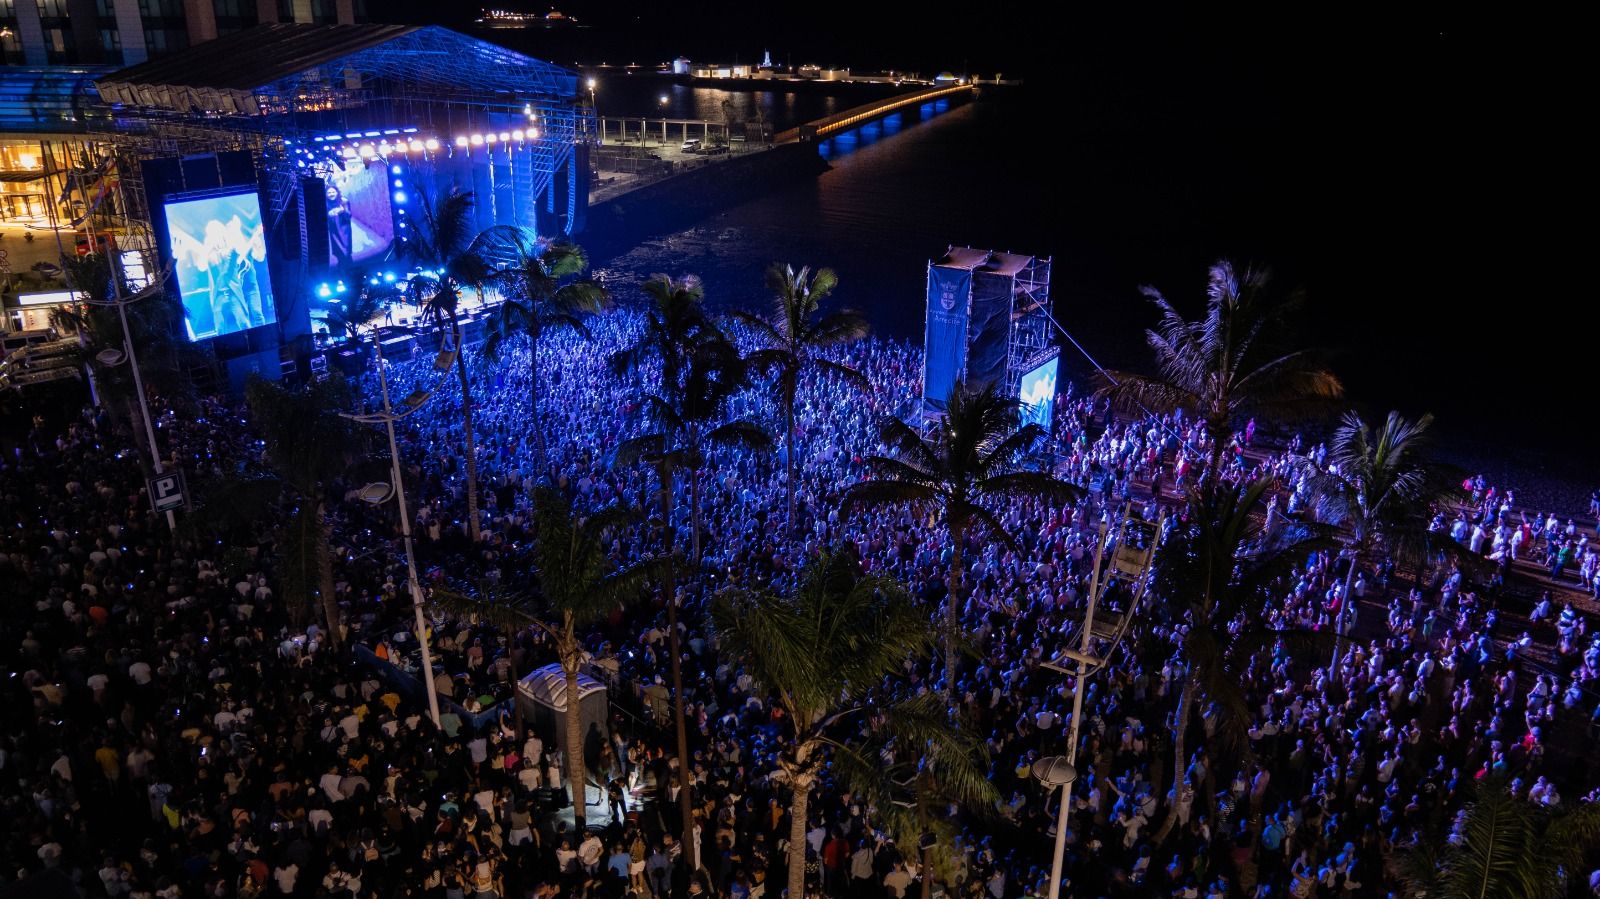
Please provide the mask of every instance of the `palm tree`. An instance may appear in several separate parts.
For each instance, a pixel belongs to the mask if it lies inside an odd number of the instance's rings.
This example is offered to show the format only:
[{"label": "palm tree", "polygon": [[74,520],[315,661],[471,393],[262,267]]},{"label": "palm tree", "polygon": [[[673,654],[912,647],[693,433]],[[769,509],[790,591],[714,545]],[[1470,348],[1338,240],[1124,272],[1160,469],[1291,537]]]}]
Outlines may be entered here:
[{"label": "palm tree", "polygon": [[[133,379],[128,365],[107,366],[96,357],[108,348],[126,354],[122,323],[115,305],[110,257],[97,252],[82,256],[62,257],[62,267],[68,284],[88,301],[76,306],[61,306],[51,311],[50,324],[62,331],[71,331],[79,334],[80,358],[88,367],[101,402],[125,417],[132,431],[142,426]],[[190,348],[174,339],[183,319],[180,305],[163,291],[126,306],[128,329],[138,351],[141,375],[148,389],[169,397],[188,389],[188,379],[182,376],[181,358]],[[134,293],[130,287],[123,287],[124,298]]]},{"label": "palm tree", "polygon": [[358,286],[356,291],[339,306],[330,310],[327,317],[330,335],[348,339],[359,348],[371,323],[399,293],[392,285],[373,285],[365,275],[359,273],[353,277]]},{"label": "palm tree", "polygon": [[882,717],[882,731],[925,756],[927,767],[974,796],[993,796],[979,744],[961,730],[950,726],[946,707],[934,693],[884,708],[868,698],[869,692],[898,671],[907,658],[924,653],[931,642],[920,613],[902,586],[890,578],[865,576],[848,548],[826,553],[805,567],[790,595],[727,588],[716,595],[711,612],[720,645],[785,712],[786,746],[776,761],[791,791],[788,854],[788,896],[803,896],[808,811],[811,789],[829,768],[853,790],[875,798],[883,795],[884,771],[878,756],[857,736],[863,728],[859,717],[869,710]]},{"label": "palm tree", "polygon": [[652,560],[617,569],[612,563],[607,550],[613,531],[635,521],[631,512],[615,505],[584,515],[577,514],[566,496],[550,488],[540,488],[535,495],[537,575],[542,605],[556,623],[543,625],[553,638],[566,679],[567,759],[579,832],[583,829],[586,786],[578,696],[578,673],[587,658],[579,629],[588,627],[624,603],[634,600],[660,564]]},{"label": "palm tree", "polygon": [[682,374],[695,347],[705,342],[726,343],[727,339],[711,320],[704,308],[704,289],[699,279],[691,275],[676,279],[658,273],[647,279],[642,288],[651,301],[644,308],[644,328],[636,343],[612,354],[609,361],[617,377],[638,377],[646,364],[653,359],[659,364],[661,372],[661,395],[674,398],[682,388]]},{"label": "palm tree", "polygon": [[1250,412],[1298,414],[1342,395],[1342,383],[1307,350],[1285,350],[1288,317],[1299,305],[1298,295],[1281,302],[1268,295],[1269,274],[1265,269],[1247,268],[1237,273],[1232,263],[1222,259],[1210,268],[1206,313],[1199,321],[1187,321],[1154,287],[1140,288],[1160,312],[1160,324],[1147,332],[1147,342],[1155,354],[1156,374],[1147,376],[1123,371],[1107,372],[1100,392],[1121,404],[1159,413],[1181,410],[1199,416],[1207,430],[1209,463],[1203,476],[1208,481],[1219,477],[1219,465],[1235,419]]},{"label": "palm tree", "polygon": [[1571,881],[1581,877],[1585,860],[1600,844],[1600,803],[1585,803],[1557,811],[1511,794],[1504,776],[1496,772],[1477,784],[1474,800],[1465,807],[1445,840],[1424,841],[1399,852],[1394,859],[1399,877],[1411,896],[1471,897],[1479,899],[1556,899],[1569,895]]},{"label": "palm tree", "polygon": [[[647,463],[655,469],[660,486],[659,505],[661,552],[667,561],[663,568],[667,606],[680,770],[687,772],[687,735],[677,630],[677,609],[674,574],[670,559],[673,554],[671,516],[675,503],[675,485],[679,471],[687,471],[691,496],[692,538],[690,564],[697,571],[701,564],[701,476],[710,446],[764,449],[771,445],[771,437],[755,423],[745,419],[722,420],[728,398],[744,384],[745,370],[734,348],[726,342],[706,339],[696,346],[685,361],[685,375],[681,388],[675,392],[676,401],[659,395],[646,395],[642,402],[658,430],[624,441],[616,451],[616,464]],[[691,864],[698,866],[698,847],[692,841],[692,803],[687,782],[680,792],[685,825],[685,841],[691,845]]]},{"label": "palm tree", "polygon": [[[1309,640],[1304,634],[1239,623],[1260,620],[1259,610],[1280,583],[1308,554],[1336,545],[1333,539],[1317,527],[1284,524],[1283,519],[1270,528],[1260,510],[1264,496],[1276,485],[1269,475],[1237,486],[1218,481],[1213,489],[1190,489],[1187,523],[1174,526],[1157,557],[1153,593],[1177,620],[1188,623],[1179,645],[1188,669],[1171,726],[1174,748],[1173,795],[1181,792],[1186,771],[1185,736],[1196,701],[1202,695],[1222,708],[1216,740],[1226,749],[1240,748],[1250,716],[1240,679],[1242,669],[1253,653],[1277,640]],[[1163,841],[1177,820],[1177,805],[1171,806],[1155,838]]]},{"label": "palm tree", "polygon": [[1393,410],[1374,433],[1356,412],[1346,412],[1331,442],[1326,471],[1315,472],[1312,481],[1312,509],[1318,521],[1343,528],[1351,558],[1345,581],[1340,620],[1334,623],[1335,643],[1333,666],[1337,666],[1344,618],[1353,600],[1352,589],[1355,573],[1362,563],[1381,555],[1421,572],[1429,563],[1447,554],[1465,559],[1468,553],[1445,532],[1429,530],[1433,508],[1461,499],[1460,474],[1455,468],[1429,460],[1424,454],[1433,417],[1426,415],[1412,422]]},{"label": "palm tree", "polygon": [[706,340],[696,345],[688,357],[683,386],[674,396],[644,395],[642,403],[659,430],[623,442],[616,453],[623,462],[646,460],[665,472],[665,483],[670,484],[678,471],[687,471],[691,497],[691,564],[698,567],[702,560],[702,473],[712,446],[765,450],[773,443],[770,435],[751,419],[727,418],[729,400],[747,384],[748,367],[728,342]]},{"label": "palm tree", "polygon": [[[637,377],[649,361],[656,360],[661,368],[661,393],[670,408],[684,390],[682,373],[693,350],[702,343],[727,344],[727,340],[706,315],[703,305],[703,286],[692,276],[676,279],[658,273],[647,280],[643,288],[652,301],[644,309],[644,329],[636,342],[609,357],[612,369],[620,377]],[[677,605],[672,541],[671,512],[674,505],[674,464],[668,449],[674,445],[675,435],[663,430],[657,451],[650,453],[645,445],[635,443],[627,454],[619,455],[618,462],[625,464],[636,451],[654,465],[659,479],[659,542],[662,564],[663,595],[667,605],[670,666],[679,769],[685,780],[679,796],[687,863],[692,869],[698,866],[698,847],[692,838],[693,806],[687,774],[690,770],[681,664],[681,649],[677,623]],[[666,418],[660,424],[669,429],[674,419]]]},{"label": "palm tree", "polygon": [[950,700],[954,693],[959,635],[959,612],[964,586],[963,546],[973,527],[981,525],[991,537],[1017,548],[1018,542],[997,517],[982,505],[983,499],[999,496],[1034,496],[1067,503],[1080,495],[1079,489],[1045,472],[1022,470],[1016,459],[1046,435],[1040,426],[1030,423],[1018,429],[1018,402],[1000,396],[992,385],[977,392],[958,382],[943,416],[926,438],[902,420],[888,417],[880,426],[882,440],[896,452],[895,457],[873,456],[866,461],[876,478],[853,485],[843,495],[843,508],[919,502],[938,507],[946,528],[952,553],[945,613],[945,699]]},{"label": "palm tree", "polygon": [[499,597],[500,602],[463,599],[459,595],[445,594],[443,600],[453,609],[476,613],[516,631],[529,626],[541,627],[551,638],[565,676],[566,762],[573,800],[577,834],[585,830],[587,775],[583,748],[579,696],[579,675],[589,658],[582,639],[584,630],[626,603],[633,601],[660,565],[653,558],[619,569],[612,564],[607,549],[612,533],[636,520],[630,511],[615,505],[587,514],[578,513],[565,493],[543,486],[535,494],[537,588],[534,598]]},{"label": "palm tree", "polygon": [[543,242],[529,229],[498,225],[483,233],[473,244],[480,255],[508,249],[517,262],[493,276],[502,287],[503,301],[491,314],[486,323],[485,356],[496,361],[505,342],[519,335],[526,340],[529,348],[530,420],[534,434],[537,467],[542,473],[548,469],[546,437],[539,418],[539,348],[541,338],[551,330],[570,329],[586,339],[590,336],[582,317],[605,311],[611,305],[606,290],[596,282],[575,280],[589,265],[583,248],[568,242]]},{"label": "palm tree", "polygon": [[475,544],[480,538],[476,447],[473,426],[473,403],[458,314],[461,290],[465,287],[482,287],[489,274],[483,258],[469,251],[472,225],[473,194],[453,186],[435,200],[419,204],[422,211],[411,236],[402,246],[405,254],[427,268],[409,279],[405,291],[410,301],[421,307],[423,321],[447,326],[455,358],[462,397],[469,535]]},{"label": "palm tree", "polygon": [[286,580],[308,593],[313,583],[319,596],[332,646],[343,640],[334,582],[330,510],[332,483],[354,463],[359,441],[351,423],[337,413],[351,406],[351,391],[344,379],[335,375],[294,391],[256,376],[245,387],[252,422],[264,440],[266,458],[277,476],[272,479],[240,482],[218,504],[237,510],[256,505],[252,500],[268,495],[286,494],[292,499],[290,524],[286,533],[290,558],[285,566]]},{"label": "palm tree", "polygon": [[746,360],[757,369],[777,371],[773,389],[784,423],[787,506],[791,534],[798,529],[796,506],[795,402],[800,378],[808,369],[819,369],[842,377],[863,388],[870,386],[866,378],[854,369],[820,356],[819,349],[860,341],[868,332],[868,323],[858,311],[842,310],[818,319],[816,314],[821,302],[837,287],[837,277],[831,268],[821,268],[812,276],[806,266],[796,271],[791,265],[774,263],[766,272],[767,283],[773,294],[773,304],[767,318],[738,310],[732,314],[759,334],[770,346],[749,353]]}]

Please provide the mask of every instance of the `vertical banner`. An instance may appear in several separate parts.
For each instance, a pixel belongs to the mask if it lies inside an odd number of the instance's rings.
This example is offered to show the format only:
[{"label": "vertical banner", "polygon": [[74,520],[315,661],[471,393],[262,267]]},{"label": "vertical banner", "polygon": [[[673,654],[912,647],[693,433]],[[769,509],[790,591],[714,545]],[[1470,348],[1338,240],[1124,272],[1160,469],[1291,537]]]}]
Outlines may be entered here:
[{"label": "vertical banner", "polygon": [[955,383],[960,380],[965,367],[968,309],[972,280],[971,271],[930,265],[928,279],[923,408],[924,415],[942,413],[946,408]]},{"label": "vertical banner", "polygon": [[1015,281],[1011,274],[977,270],[973,276],[968,329],[969,343],[966,362],[966,381],[974,390],[1000,384],[1005,377],[1008,360],[1007,346],[1010,334],[1012,297]]}]

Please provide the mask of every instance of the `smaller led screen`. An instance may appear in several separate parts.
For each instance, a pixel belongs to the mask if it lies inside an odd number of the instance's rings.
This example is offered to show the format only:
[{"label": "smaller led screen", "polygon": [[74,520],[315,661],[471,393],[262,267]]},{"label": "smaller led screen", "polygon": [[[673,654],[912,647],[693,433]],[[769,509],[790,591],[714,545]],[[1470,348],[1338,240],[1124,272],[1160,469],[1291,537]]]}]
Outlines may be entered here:
[{"label": "smaller led screen", "polygon": [[259,196],[254,192],[170,201],[165,204],[169,252],[181,297],[190,341],[199,341],[273,323],[276,319],[268,267]]},{"label": "smaller led screen", "polygon": [[1019,388],[1022,424],[1036,423],[1048,431],[1051,427],[1054,401],[1056,395],[1057,373],[1059,357],[1053,357],[1032,370],[1024,374],[1020,381]]},{"label": "smaller led screen", "polygon": [[344,268],[386,254],[394,243],[394,226],[388,165],[382,160],[349,159],[318,168],[324,180],[327,208],[329,243],[329,265]]}]

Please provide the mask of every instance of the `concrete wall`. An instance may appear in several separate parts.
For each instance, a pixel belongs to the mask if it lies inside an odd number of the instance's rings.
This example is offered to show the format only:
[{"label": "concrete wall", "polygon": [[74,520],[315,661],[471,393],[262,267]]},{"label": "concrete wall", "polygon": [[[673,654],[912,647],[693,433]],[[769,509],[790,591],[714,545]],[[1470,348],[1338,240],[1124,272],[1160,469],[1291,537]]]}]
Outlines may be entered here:
[{"label": "concrete wall", "polygon": [[715,211],[745,201],[787,183],[813,178],[828,168],[813,143],[796,143],[735,157],[654,183],[590,207],[586,226],[578,238],[596,259],[619,253],[646,237],[684,228]]}]

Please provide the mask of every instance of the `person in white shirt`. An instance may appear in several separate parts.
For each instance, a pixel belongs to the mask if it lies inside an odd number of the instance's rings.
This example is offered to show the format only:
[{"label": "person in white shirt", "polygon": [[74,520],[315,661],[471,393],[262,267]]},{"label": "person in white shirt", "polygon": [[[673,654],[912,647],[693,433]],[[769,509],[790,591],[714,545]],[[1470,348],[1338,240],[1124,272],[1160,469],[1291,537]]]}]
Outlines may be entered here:
[{"label": "person in white shirt", "polygon": [[298,865],[292,862],[287,862],[274,868],[272,874],[280,892],[284,895],[293,895],[295,888],[296,880],[299,872]]},{"label": "person in white shirt", "polygon": [[592,875],[598,872],[601,857],[604,850],[603,843],[595,833],[589,832],[578,847],[577,854],[578,861],[586,872]]},{"label": "person in white shirt", "polygon": [[343,779],[336,768],[331,768],[319,778],[319,785],[330,802],[338,802],[346,798],[341,789]]}]

